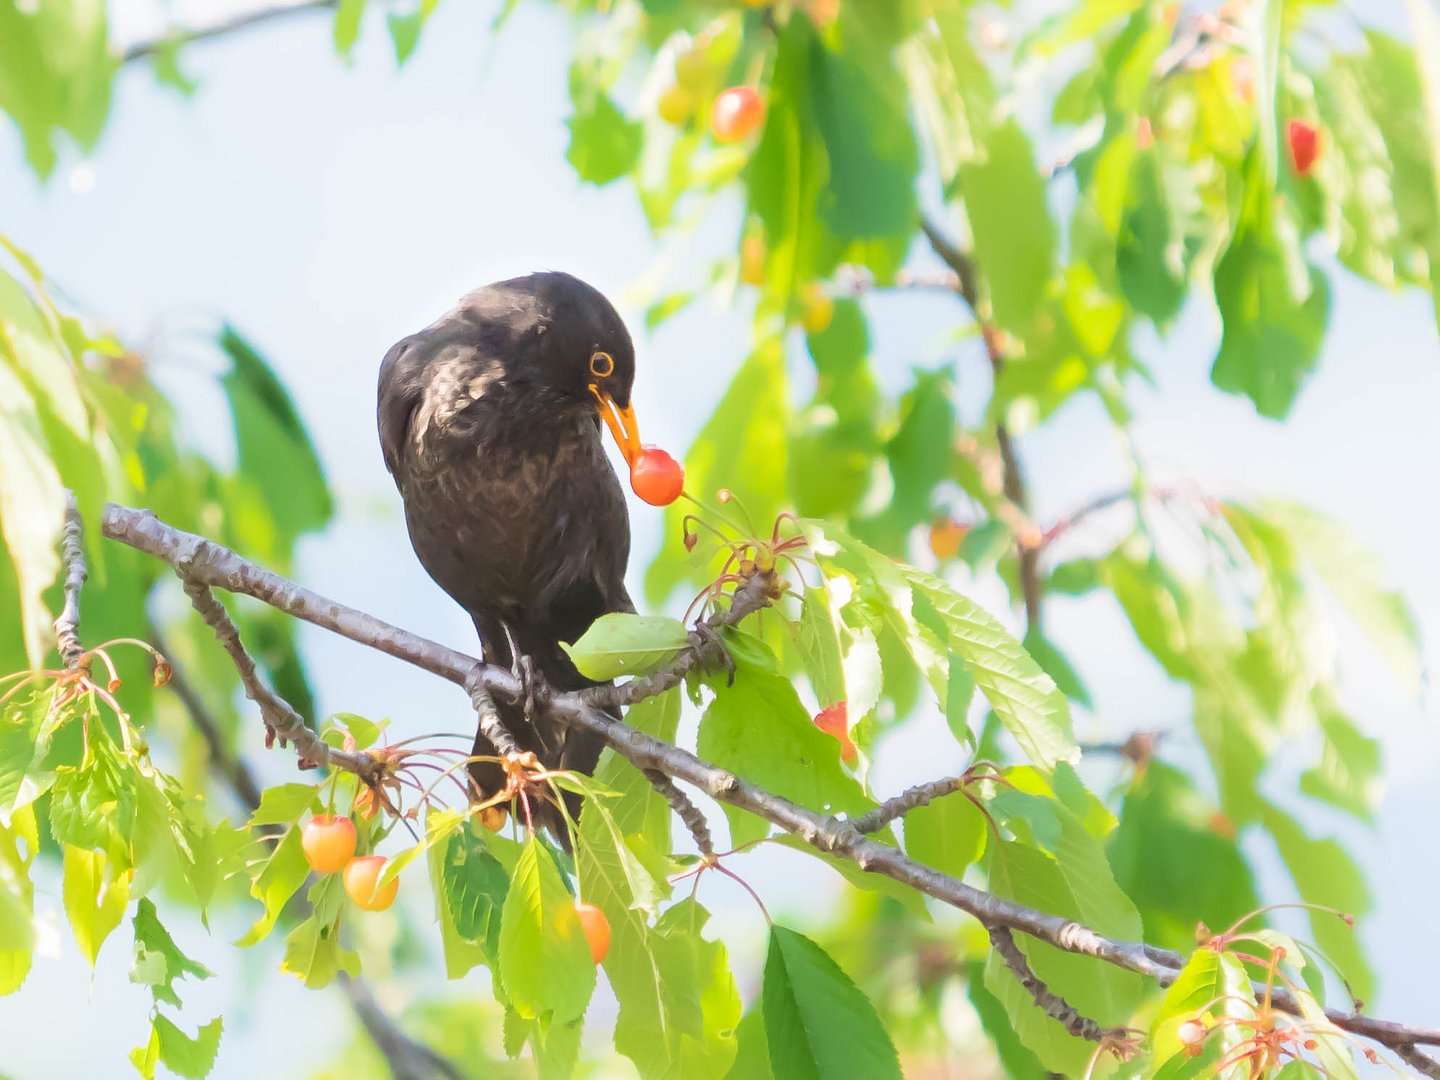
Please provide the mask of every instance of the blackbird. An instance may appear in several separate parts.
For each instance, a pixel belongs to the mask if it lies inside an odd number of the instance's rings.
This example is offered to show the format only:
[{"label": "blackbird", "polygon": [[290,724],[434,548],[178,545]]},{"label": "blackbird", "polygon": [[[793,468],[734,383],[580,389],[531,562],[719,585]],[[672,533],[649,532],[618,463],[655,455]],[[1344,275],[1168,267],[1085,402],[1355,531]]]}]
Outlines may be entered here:
[{"label": "blackbird", "polygon": [[[569,274],[547,271],[478,288],[430,326],[397,342],[387,353],[380,368],[377,417],[384,458],[402,497],[410,539],[421,564],[438,585],[470,614],[481,639],[484,659],[561,692],[597,685],[579,673],[560,643],[574,643],[600,614],[635,610],[623,582],[631,543],[623,490],[601,443],[602,420],[630,463],[641,450],[631,400],[635,356],[632,341],[617,311],[599,291]],[[522,701],[496,702],[506,728],[547,767],[592,772],[603,746],[599,736],[570,729]],[[470,769],[483,799],[502,789],[505,778],[498,764],[476,761]],[[568,842],[558,810],[532,799],[538,821]],[[477,731],[474,754],[495,755],[495,747]]]}]

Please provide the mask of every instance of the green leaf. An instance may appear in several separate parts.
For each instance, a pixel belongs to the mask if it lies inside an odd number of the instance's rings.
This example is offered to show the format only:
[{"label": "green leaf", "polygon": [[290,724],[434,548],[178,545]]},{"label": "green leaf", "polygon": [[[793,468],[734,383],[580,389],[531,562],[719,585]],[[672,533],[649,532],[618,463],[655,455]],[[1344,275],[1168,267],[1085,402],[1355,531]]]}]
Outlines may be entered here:
[{"label": "green leaf", "polygon": [[1144,770],[1138,772],[1124,796],[1117,827],[1108,840],[1108,852],[1117,882],[1144,916],[1145,941],[1180,949],[1193,945],[1196,926],[1226,927],[1261,906],[1251,873],[1235,841],[1233,826],[1195,790],[1194,784],[1183,772],[1153,759]]},{"label": "green leaf", "polygon": [[334,45],[338,54],[348,60],[359,35],[362,19],[366,5],[366,0],[339,0],[334,17],[333,31]]},{"label": "green leaf", "polygon": [[131,982],[149,986],[156,1002],[165,1002],[179,1008],[181,1002],[173,987],[175,980],[189,975],[201,980],[211,978],[212,972],[183,953],[160,921],[150,898],[141,898],[138,903],[132,922],[134,934],[134,957],[130,978]]},{"label": "green leaf", "polygon": [[[709,680],[714,697],[702,717],[696,750],[701,757],[817,812],[857,815],[873,805],[857,781],[842,769],[836,740],[816,728],[789,679],[748,658],[747,653],[766,656],[769,650],[757,639],[737,632],[736,637],[749,647],[737,657],[733,684],[722,675]],[[726,805],[735,847],[765,835],[769,825],[760,818]]]},{"label": "green leaf", "polygon": [[644,675],[668,664],[689,642],[689,631],[679,620],[664,616],[644,616],[632,613],[612,612],[600,616],[573,645],[561,643],[578,670],[588,678],[605,681],[624,675]]},{"label": "green leaf", "polygon": [[54,773],[43,765],[49,751],[52,737],[60,718],[47,718],[48,711],[55,697],[54,691],[37,691],[27,698],[16,698],[9,703],[0,719],[0,820],[6,819],[19,808],[32,802],[49,788],[54,778]]},{"label": "green leaf", "polygon": [[[606,804],[620,831],[627,836],[640,835],[657,852],[671,851],[671,811],[665,799],[630,761],[607,748],[600,759],[594,774],[596,784],[615,794]],[[681,693],[678,687],[670,691],[638,702],[626,711],[625,722],[633,728],[667,742],[674,742],[681,711]]]},{"label": "green leaf", "polygon": [[222,379],[232,413],[237,450],[238,471],[243,482],[254,486],[271,516],[280,539],[272,553],[287,566],[294,538],[324,527],[331,519],[334,507],[318,455],[295,406],[280,380],[258,352],[231,327],[225,326],[218,341],[233,363]]},{"label": "green leaf", "polygon": [[908,812],[903,819],[905,850],[914,859],[959,879],[969,866],[980,858],[985,848],[989,826],[985,815],[962,793],[954,792]]},{"label": "green leaf", "polygon": [[33,917],[34,890],[29,870],[39,850],[39,837],[33,807],[26,805],[15,811],[8,823],[0,816],[0,997],[19,989],[30,970],[34,940]]},{"label": "green leaf", "polygon": [[261,841],[259,846],[261,853],[250,862],[251,895],[264,904],[264,912],[236,944],[241,947],[252,945],[269,935],[285,905],[302,886],[310,872],[301,846],[299,830],[291,827],[278,842]]},{"label": "green leaf", "polygon": [[788,1080],[822,1080],[864,1077],[868,1080],[900,1079],[902,1075],[896,1051],[883,1024],[869,1000],[819,945],[795,931],[773,924],[764,974],[763,1011],[773,1073]]},{"label": "green leaf", "polygon": [[153,1020],[153,1030],[158,1039],[158,1060],[171,1071],[187,1080],[203,1080],[213,1068],[223,1030],[222,1018],[218,1017],[200,1028],[194,1038],[188,1036],[165,1016],[157,1014]]},{"label": "green leaf", "polygon": [[261,826],[297,824],[302,815],[318,806],[319,789],[317,785],[287,783],[265,789],[261,794],[260,803],[249,820],[249,828],[254,829]]},{"label": "green leaf", "polygon": [[97,955],[104,941],[122,920],[129,901],[130,872],[113,870],[104,854],[66,845],[64,851],[64,879],[63,894],[66,913],[78,946],[93,969]]},{"label": "green leaf", "polygon": [[1212,370],[1212,381],[1221,390],[1249,395],[1262,416],[1284,418],[1317,362],[1330,307],[1329,289],[1322,274],[1305,263],[1296,230],[1260,173],[1259,157],[1252,155],[1246,174],[1246,205],[1229,246],[1215,268],[1215,296],[1224,324],[1221,346]]},{"label": "green leaf", "polygon": [[730,1070],[724,1080],[775,1080],[771,1065],[762,1007],[752,1006],[743,1016],[736,1030],[737,1053]]},{"label": "green leaf", "polygon": [[462,937],[484,945],[492,963],[498,957],[501,915],[511,880],[503,864],[487,850],[485,842],[468,826],[453,832],[448,839],[441,877],[455,931]]},{"label": "green leaf", "polygon": [[842,7],[835,49],[813,46],[808,84],[816,124],[829,159],[829,180],[818,209],[833,233],[842,239],[902,236],[908,241],[917,218],[914,183],[920,161],[911,123],[905,84],[890,55],[894,43],[873,13],[862,6]]},{"label": "green leaf", "polygon": [[900,568],[904,579],[929,601],[947,633],[948,648],[965,661],[978,688],[1027,757],[1040,768],[1051,768],[1060,762],[1078,760],[1079,752],[1071,731],[1068,703],[1056,684],[988,612],[933,575],[907,567]]},{"label": "green leaf", "polygon": [[50,638],[51,615],[42,595],[60,572],[60,560],[56,548],[65,511],[66,497],[59,475],[52,460],[41,419],[31,395],[0,355],[0,458],[6,465],[0,472],[0,531],[18,583],[19,615],[27,657],[32,668],[42,667]]},{"label": "green leaf", "polygon": [[533,837],[523,846],[502,911],[499,971],[513,1006],[522,1016],[538,1019],[548,1017],[562,1023],[582,1017],[595,986],[595,970],[573,900],[552,860]]},{"label": "green leaf", "polygon": [[976,263],[983,268],[994,324],[1018,333],[1028,329],[1052,278],[1056,232],[1046,200],[1044,181],[1036,167],[1030,141],[1018,123],[1012,120],[995,128],[984,143],[985,157],[960,165],[958,180],[974,242],[973,253]]},{"label": "green leaf", "polygon": [[310,989],[319,989],[328,985],[342,971],[352,977],[359,977],[361,969],[359,955],[340,944],[338,921],[322,922],[316,915],[312,915],[286,934],[284,955],[280,970],[296,976]]},{"label": "green leaf", "polygon": [[90,149],[98,139],[109,110],[112,78],[118,66],[118,57],[110,51],[104,0],[76,0],[32,6],[12,0],[0,0],[0,111],[8,112],[19,128],[28,162],[39,177],[47,177],[56,163],[55,133],[63,129],[83,148]]},{"label": "green leaf", "polygon": [[[1208,1024],[1215,1017],[1253,1018],[1255,1014],[1252,984],[1241,962],[1232,955],[1218,953],[1211,949],[1203,948],[1194,951],[1175,981],[1168,989],[1152,1021],[1151,1036],[1156,1063],[1174,1059],[1185,1060],[1188,1056],[1178,1037],[1178,1029],[1181,1024],[1198,1019]],[[1207,1050],[1218,1050],[1221,1055],[1227,1053],[1242,1037],[1240,1024],[1219,1026],[1206,1040]]]},{"label": "green leaf", "polygon": [[804,593],[796,636],[811,686],[823,708],[846,699],[845,677],[840,644],[830,610],[829,595],[825,589],[806,585]]},{"label": "green leaf", "polygon": [[574,111],[567,121],[571,139],[565,156],[581,180],[600,185],[607,184],[632,171],[638,163],[644,142],[643,125],[625,116],[601,84],[604,73],[602,65],[582,58],[575,61],[570,70],[570,95]]},{"label": "green leaf", "polygon": [[[1333,839],[1316,840],[1307,835],[1293,818],[1275,805],[1266,802],[1262,821],[1273,837],[1282,858],[1305,902],[1330,908],[1352,917],[1363,916],[1371,907],[1370,892],[1362,872],[1351,856]],[[1354,997],[1365,1001],[1373,997],[1374,975],[1352,927],[1331,911],[1311,910],[1308,915],[1315,942],[1346,981]]]},{"label": "green leaf", "polygon": [[1298,504],[1268,501],[1261,508],[1265,515],[1285,529],[1299,551],[1359,627],[1367,634],[1410,691],[1418,690],[1423,663],[1418,628],[1412,611],[1402,595],[1385,587],[1383,567],[1374,553],[1363,547],[1342,524]]},{"label": "green leaf", "polygon": [[[989,877],[991,889],[1002,896],[1078,922],[1122,940],[1138,940],[1142,924],[1134,906],[1115,883],[1102,848],[1068,809],[1055,803],[1062,830],[1052,856],[1013,840],[989,842]],[[1016,941],[1037,976],[1084,1014],[1103,1024],[1123,1024],[1138,1003],[1142,987],[1138,975],[1111,968],[1098,969],[1087,959],[1037,941]],[[1094,1047],[1071,1036],[1040,1008],[993,952],[986,963],[985,985],[1004,1004],[1018,1036],[1048,1069],[1068,1075],[1082,1072]]]}]

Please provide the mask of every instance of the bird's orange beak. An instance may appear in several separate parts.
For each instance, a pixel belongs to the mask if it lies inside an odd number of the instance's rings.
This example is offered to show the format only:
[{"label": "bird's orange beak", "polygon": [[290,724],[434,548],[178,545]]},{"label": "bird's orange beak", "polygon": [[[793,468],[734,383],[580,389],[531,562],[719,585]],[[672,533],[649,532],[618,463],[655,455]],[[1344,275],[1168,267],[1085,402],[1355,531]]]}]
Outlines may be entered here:
[{"label": "bird's orange beak", "polygon": [[601,390],[597,385],[592,383],[589,388],[597,400],[598,412],[613,436],[627,464],[632,464],[641,451],[641,446],[633,406],[620,408],[609,394]]}]

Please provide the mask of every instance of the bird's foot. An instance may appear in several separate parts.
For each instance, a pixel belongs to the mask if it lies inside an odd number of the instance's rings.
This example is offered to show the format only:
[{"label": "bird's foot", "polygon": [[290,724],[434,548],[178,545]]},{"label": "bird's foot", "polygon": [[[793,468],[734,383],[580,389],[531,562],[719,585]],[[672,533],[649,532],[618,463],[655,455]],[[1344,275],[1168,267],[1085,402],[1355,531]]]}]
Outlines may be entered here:
[{"label": "bird's foot", "polygon": [[724,642],[719,630],[703,620],[694,625],[692,632],[697,639],[696,649],[702,663],[707,665],[712,662],[718,662],[726,672],[728,686],[733,684],[736,671],[736,664]]},{"label": "bird's foot", "polygon": [[520,682],[521,687],[519,702],[522,706],[525,716],[533,722],[542,707],[548,704],[551,694],[550,686],[536,669],[533,660],[527,654],[516,652],[512,672]]}]

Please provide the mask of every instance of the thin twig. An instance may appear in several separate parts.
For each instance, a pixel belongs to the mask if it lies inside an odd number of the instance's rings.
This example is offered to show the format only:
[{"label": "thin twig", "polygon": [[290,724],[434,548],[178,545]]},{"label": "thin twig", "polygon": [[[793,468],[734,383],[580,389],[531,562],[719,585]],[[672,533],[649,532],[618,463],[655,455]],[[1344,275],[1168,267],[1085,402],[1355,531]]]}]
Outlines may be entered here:
[{"label": "thin twig", "polygon": [[1127,1033],[1125,1028],[1107,1028],[1081,1013],[1061,996],[1054,993],[1034,972],[1009,929],[1001,926],[989,926],[987,929],[992,946],[1007,968],[1030,995],[1040,1009],[1057,1022],[1071,1035],[1092,1042],[1100,1042],[1106,1039],[1124,1039]]},{"label": "thin twig", "polygon": [[171,673],[168,685],[175,691],[191,720],[205,741],[212,768],[224,779],[245,809],[252,813],[258,808],[261,796],[261,788],[249,766],[229,748],[221,726],[165,643],[157,628],[152,625],[150,633],[151,641],[170,666]]},{"label": "thin twig", "polygon": [[[554,694],[548,703],[552,715],[570,726],[595,733],[638,768],[659,771],[728,804],[747,811],[796,836],[818,850],[849,860],[865,871],[886,876],[971,915],[987,926],[1019,931],[1068,952],[1088,956],[1149,976],[1165,987],[1174,981],[1186,962],[1179,953],[1143,943],[1113,939],[1082,924],[985,892],[915,861],[894,847],[865,837],[850,823],[813,811],[763,789],[675,745],[638,731],[603,711],[617,700],[633,701],[629,683],[594,702],[595,690]],[[395,657],[465,688],[479,679],[491,693],[514,696],[521,692],[520,680],[508,669],[498,668],[326,598],[238,556],[222,546],[163,524],[150,513],[110,504],[104,515],[104,535],[165,561],[204,585],[252,596],[284,612]],[[1338,1027],[1387,1046],[1440,1045],[1440,1031],[1327,1008],[1326,1017]],[[1273,1005],[1298,1015],[1299,1003],[1278,987],[1272,994]],[[657,694],[679,682],[651,677],[646,681]],[[674,663],[689,669],[699,661],[688,649]]]},{"label": "thin twig", "polygon": [[708,823],[703,814],[690,798],[664,773],[656,770],[644,770],[643,774],[664,798],[669,806],[685,824],[696,844],[700,855],[707,860],[713,860],[715,856],[714,846]]},{"label": "thin twig", "polygon": [[53,623],[59,654],[66,668],[73,669],[79,664],[85,650],[79,641],[80,593],[88,578],[83,541],[83,525],[75,496],[69,494],[61,537],[61,547],[65,572],[63,589],[64,599],[62,611]]},{"label": "thin twig", "polygon": [[852,821],[853,827],[861,833],[868,834],[879,831],[893,820],[936,799],[963,789],[966,781],[964,777],[948,777],[913,786]]},{"label": "thin twig", "polygon": [[129,63],[149,57],[168,49],[195,42],[215,39],[271,22],[299,15],[332,9],[337,6],[339,0],[297,0],[297,2],[281,4],[235,15],[208,25],[176,28],[159,37],[134,43],[123,49],[120,59],[122,63]]},{"label": "thin twig", "polygon": [[381,763],[370,755],[333,748],[308,727],[298,712],[283,698],[268,687],[259,676],[255,663],[240,640],[239,629],[208,586],[188,575],[183,567],[177,567],[183,586],[193,605],[231,658],[248,698],[259,706],[267,731],[267,746],[278,737],[282,746],[292,742],[304,767],[333,766],[343,768],[367,779],[377,773]]},{"label": "thin twig", "polygon": [[[956,273],[958,294],[965,303],[980,329],[997,390],[1005,365],[1004,349],[1000,332],[982,313],[979,299],[978,268],[973,258],[947,237],[942,229],[927,216],[922,215],[921,227],[934,252]],[[1031,536],[1028,529],[1016,535],[1016,550],[1019,567],[1019,577],[1028,628],[1036,632],[1040,629],[1043,582],[1039,573],[1038,537]],[[997,419],[993,428],[1003,468],[1002,491],[1006,499],[1027,521],[1030,513],[1028,491],[1022,467],[1007,425],[1003,419]]]}]

